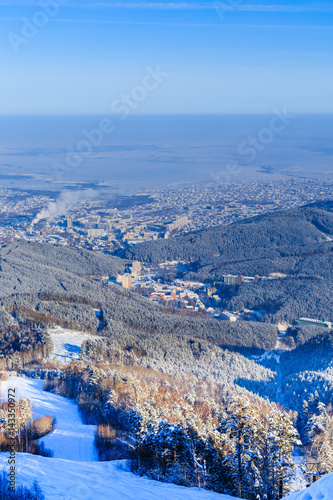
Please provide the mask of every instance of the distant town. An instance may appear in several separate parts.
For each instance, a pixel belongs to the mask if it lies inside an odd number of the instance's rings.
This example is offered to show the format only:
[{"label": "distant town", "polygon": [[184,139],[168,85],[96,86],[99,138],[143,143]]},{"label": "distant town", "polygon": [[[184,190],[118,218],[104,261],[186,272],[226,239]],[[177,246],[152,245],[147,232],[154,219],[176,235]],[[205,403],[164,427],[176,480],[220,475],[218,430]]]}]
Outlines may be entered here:
[{"label": "distant town", "polygon": [[[184,266],[184,263],[175,261],[162,263],[154,267],[143,266],[140,262],[134,261],[126,274],[117,276],[117,280],[109,280],[108,283],[116,283],[126,289],[132,289],[149,298],[154,302],[167,306],[188,311],[200,312],[216,318],[234,322],[239,319],[252,320],[260,319],[265,313],[263,312],[246,310],[239,312],[230,312],[220,308],[221,299],[218,293],[218,288],[221,283],[208,284],[204,283],[187,281],[180,278],[170,278],[170,273],[176,275],[179,268]],[[267,279],[276,279],[284,276],[254,277],[250,277],[226,275],[222,284],[229,285],[239,284],[247,282],[256,282]]]},{"label": "distant town", "polygon": [[[295,208],[315,201],[329,199],[332,195],[333,180],[303,179],[293,179],[254,181],[249,183],[227,184],[214,184],[209,186],[195,185],[183,188],[149,190],[129,196],[120,195],[110,198],[95,191],[87,196],[86,192],[77,190],[54,193],[5,189],[1,190],[0,241],[2,245],[21,239],[37,242],[70,246],[118,256],[124,249],[146,241],[172,237],[193,231],[225,225],[247,218],[278,210]],[[237,321],[241,319],[260,321],[266,311],[227,311],[221,308],[220,287],[265,280],[282,279],[287,276],[280,274],[265,276],[243,276],[225,275],[220,283],[204,283],[184,281],[183,277],[187,262],[168,262],[150,267],[134,261],[125,274],[112,281],[120,286],[137,292],[164,306],[213,317],[219,320]],[[300,318],[300,323],[331,327],[331,323],[316,319]],[[104,277],[105,283],[110,283],[109,277]]]},{"label": "distant town", "polygon": [[72,246],[110,254],[118,254],[124,249],[143,242],[160,238],[170,238],[187,232],[229,224],[242,219],[282,209],[297,207],[318,200],[324,200],[331,197],[333,181],[301,178],[297,179],[282,179],[284,180],[243,182],[236,184],[214,184],[209,186],[195,185],[186,188],[149,190],[130,196],[119,196],[110,198],[95,191],[94,196],[86,196],[84,191],[65,191],[65,198],[62,193],[41,194],[35,191],[28,191],[5,189],[0,190],[1,197],[0,226],[0,244],[20,239]]},{"label": "distant town", "polygon": [[[245,309],[241,311],[227,311],[221,307],[221,298],[219,294],[221,286],[241,285],[243,283],[257,283],[261,281],[282,279],[288,276],[280,273],[273,273],[268,276],[241,276],[225,275],[222,282],[204,283],[183,280],[182,278],[172,278],[172,273],[175,277],[179,268],[184,269],[184,263],[176,261],[161,263],[152,267],[145,266],[136,260],[128,268],[126,273],[112,280],[108,277],[104,277],[106,285],[114,283],[126,289],[131,289],[147,297],[151,300],[164,306],[191,312],[201,313],[216,319],[232,322],[240,320],[251,321],[260,321],[266,315],[265,311]],[[322,327],[332,329],[332,323],[323,318],[322,320],[307,318],[294,319],[294,324]],[[278,325],[280,334],[285,334],[286,325]]]}]

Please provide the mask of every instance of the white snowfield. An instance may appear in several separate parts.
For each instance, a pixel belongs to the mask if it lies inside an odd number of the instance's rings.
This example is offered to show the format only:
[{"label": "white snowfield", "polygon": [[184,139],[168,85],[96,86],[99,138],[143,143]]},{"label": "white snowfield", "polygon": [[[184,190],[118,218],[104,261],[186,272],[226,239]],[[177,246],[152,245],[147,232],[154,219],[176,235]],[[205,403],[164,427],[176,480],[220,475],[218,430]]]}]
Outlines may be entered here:
[{"label": "white snowfield", "polygon": [[57,326],[49,330],[54,346],[53,352],[48,359],[56,359],[62,363],[67,364],[71,362],[72,358],[76,359],[80,359],[81,346],[84,340],[100,338],[90,334],[85,333],[78,331],[65,329],[60,327],[61,326]]},{"label": "white snowfield", "polygon": [[318,481],[314,483],[307,489],[290,495],[284,498],[287,500],[333,500],[333,473],[332,473],[325,476]]},{"label": "white snowfield", "polygon": [[[215,493],[196,488],[185,488],[170,484],[162,483],[139,477],[126,470],[126,461],[114,462],[79,462],[35,456],[27,454],[18,454],[18,462],[17,479],[19,484],[29,486],[37,479],[45,495],[46,500],[174,500],[236,500],[228,496]],[[0,458],[0,468],[6,467],[6,453],[1,453]]]},{"label": "white snowfield", "polygon": [[[54,452],[54,458],[49,458],[21,453],[17,454],[16,480],[18,485],[32,486],[33,481],[37,479],[44,492],[46,500],[238,500],[232,497],[197,488],[187,488],[155,481],[137,476],[129,471],[126,461],[110,462],[98,462],[93,442],[96,427],[82,423],[76,404],[63,397],[43,391],[43,381],[12,376],[8,381],[1,383],[1,398],[7,400],[8,388],[15,388],[16,397],[27,397],[32,401],[34,408],[34,419],[44,415],[56,416],[57,422],[56,430],[40,440]],[[289,496],[285,500],[333,500],[333,474],[329,474],[307,489]],[[0,470],[8,471],[8,453],[0,453]]]},{"label": "white snowfield", "polygon": [[[170,484],[161,483],[137,476],[127,470],[126,461],[112,462],[99,462],[93,445],[96,426],[84,425],[81,420],[76,404],[65,398],[43,391],[43,381],[18,377],[12,377],[7,381],[1,383],[1,398],[7,400],[8,388],[15,388],[16,397],[27,397],[32,401],[34,408],[34,419],[44,415],[54,416],[57,420],[56,430],[40,440],[54,452],[54,458],[49,458],[20,453],[17,457],[17,485],[31,486],[34,480],[38,480],[47,500],[152,500],[156,499],[167,500],[232,500],[232,497],[202,490],[197,488],[185,488]],[[0,453],[0,470],[7,470],[8,453]]]},{"label": "white snowfield", "polygon": [[1,398],[7,400],[8,388],[15,388],[16,399],[23,397],[29,398],[32,401],[34,409],[34,420],[42,416],[51,416],[56,418],[56,429],[51,433],[40,440],[44,442],[46,447],[52,450],[55,458],[60,458],[77,461],[97,461],[97,456],[93,445],[96,426],[83,424],[79,413],[77,405],[68,399],[43,390],[43,381],[18,377],[12,377],[7,381],[1,383]]}]

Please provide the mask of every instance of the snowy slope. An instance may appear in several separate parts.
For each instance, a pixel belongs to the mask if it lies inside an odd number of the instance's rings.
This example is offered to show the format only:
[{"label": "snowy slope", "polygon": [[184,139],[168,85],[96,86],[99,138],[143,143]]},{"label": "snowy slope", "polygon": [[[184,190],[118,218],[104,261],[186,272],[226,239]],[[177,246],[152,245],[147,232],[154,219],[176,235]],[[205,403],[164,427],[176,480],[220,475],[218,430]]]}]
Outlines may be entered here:
[{"label": "snowy slope", "polygon": [[[19,484],[30,486],[36,478],[39,482],[47,500],[187,500],[232,500],[232,497],[202,490],[197,488],[186,488],[154,481],[136,476],[125,469],[126,461],[114,462],[99,462],[91,463],[68,461],[59,459],[42,457],[25,454],[18,454],[18,462],[17,479]],[[7,453],[0,453],[0,469],[6,466]]]},{"label": "snowy slope", "polygon": [[54,451],[54,457],[78,461],[93,461],[97,460],[93,442],[96,426],[83,424],[80,417],[77,405],[68,399],[54,394],[43,391],[43,381],[18,377],[12,377],[7,381],[1,383],[1,398],[7,400],[8,387],[16,389],[16,398],[23,397],[29,398],[32,401],[34,409],[34,419],[44,416],[55,416],[57,421],[55,430],[50,434],[41,439],[45,444],[46,447]]},{"label": "snowy slope", "polygon": [[306,488],[308,482],[303,469],[303,460],[304,458],[297,447],[295,447],[294,452],[292,458],[295,463],[295,467],[293,470],[292,477],[288,485],[291,492],[296,492],[302,490]]},{"label": "snowy slope", "polygon": [[58,326],[49,330],[54,346],[53,352],[48,359],[56,359],[62,363],[69,364],[73,357],[75,359],[80,359],[81,346],[84,340],[92,339],[96,340],[96,336],[78,331],[70,330],[62,328]]},{"label": "snowy slope", "polygon": [[[35,419],[43,415],[55,416],[57,420],[56,430],[42,439],[47,447],[54,451],[54,459],[24,454],[17,454],[17,483],[30,486],[37,478],[46,496],[46,500],[100,500],[104,499],[121,500],[182,500],[232,500],[232,497],[194,488],[186,488],[154,481],[134,475],[126,469],[126,461],[112,462],[98,462],[93,442],[96,427],[82,423],[76,404],[66,398],[43,391],[43,381],[12,376],[8,381],[1,383],[1,398],[7,400],[8,388],[15,388],[17,397],[27,397],[33,402]],[[288,496],[285,500],[333,500],[333,473],[323,478],[306,490]],[[0,471],[7,468],[8,453],[0,453]]]},{"label": "snowy slope", "polygon": [[[8,388],[15,388],[17,397],[27,397],[32,401],[34,408],[34,418],[38,418],[43,415],[55,416],[57,420],[57,427],[55,431],[42,439],[47,447],[54,451],[54,458],[48,458],[26,454],[17,454],[17,484],[31,486],[36,478],[45,492],[46,500],[103,500],[107,499],[118,500],[152,500],[156,499],[167,500],[233,500],[230,496],[221,495],[195,488],[186,488],[154,481],[136,476],[127,470],[126,461],[114,462],[98,462],[93,443],[95,427],[82,424],[76,404],[65,398],[43,391],[43,381],[18,377],[11,377],[8,381],[1,384],[1,399],[7,399]],[[7,469],[8,453],[0,453],[0,470]]]},{"label": "snowy slope", "polygon": [[332,473],[325,476],[318,481],[313,484],[308,488],[304,490],[285,497],[285,500],[333,500],[333,473]]}]

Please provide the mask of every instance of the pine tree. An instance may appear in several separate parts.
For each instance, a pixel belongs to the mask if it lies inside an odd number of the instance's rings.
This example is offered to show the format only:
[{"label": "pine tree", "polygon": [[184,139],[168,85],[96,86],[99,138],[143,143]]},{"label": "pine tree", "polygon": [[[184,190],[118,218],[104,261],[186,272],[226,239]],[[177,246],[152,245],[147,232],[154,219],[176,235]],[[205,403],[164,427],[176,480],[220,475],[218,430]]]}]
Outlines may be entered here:
[{"label": "pine tree", "polygon": [[293,450],[295,445],[300,445],[298,433],[288,415],[284,412],[273,410],[266,419],[268,425],[267,430],[267,443],[265,457],[265,481],[267,481],[267,485],[265,493],[268,499],[274,500],[283,498],[284,495],[288,493],[288,489],[287,485],[294,463],[292,459]]},{"label": "pine tree", "polygon": [[231,446],[231,452],[225,459],[224,464],[229,470],[234,486],[234,493],[240,498],[245,498],[252,489],[253,477],[256,476],[256,469],[258,461],[258,450],[256,445],[256,441],[258,429],[257,424],[259,421],[259,413],[257,408],[249,403],[245,398],[238,396],[231,399],[226,409],[226,416],[221,422],[218,431],[222,433]]},{"label": "pine tree", "polygon": [[305,430],[305,435],[306,443],[312,443],[316,436],[316,435],[324,433],[326,429],[326,422],[327,418],[326,407],[322,402],[318,402],[315,409],[315,412],[308,421]]},{"label": "pine tree", "polygon": [[299,433],[301,439],[304,444],[305,444],[306,434],[306,428],[309,418],[309,407],[308,403],[305,399],[303,402],[302,408],[299,412],[297,417],[296,426]]}]

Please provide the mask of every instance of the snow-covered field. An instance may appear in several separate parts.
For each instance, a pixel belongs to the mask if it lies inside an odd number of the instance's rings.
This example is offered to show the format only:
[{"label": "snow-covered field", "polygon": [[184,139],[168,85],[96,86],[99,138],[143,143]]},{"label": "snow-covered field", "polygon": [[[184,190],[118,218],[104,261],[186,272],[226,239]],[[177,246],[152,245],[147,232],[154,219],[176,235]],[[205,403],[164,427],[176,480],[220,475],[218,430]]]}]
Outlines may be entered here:
[{"label": "snow-covered field", "polygon": [[48,359],[56,359],[62,363],[69,364],[73,357],[75,359],[80,359],[80,352],[81,346],[84,340],[92,339],[96,340],[97,337],[89,334],[78,331],[70,330],[62,328],[58,326],[49,330],[52,339],[54,344],[54,349],[52,354]]},{"label": "snow-covered field", "polygon": [[[1,398],[7,399],[8,388],[15,388],[17,397],[28,397],[34,405],[34,419],[44,415],[56,416],[57,422],[57,429],[41,440],[54,452],[54,459],[26,454],[17,454],[17,484],[25,485],[30,487],[36,478],[40,484],[47,500],[201,500],[232,500],[232,497],[196,488],[188,488],[158,482],[136,476],[129,471],[126,461],[112,462],[98,462],[93,443],[95,426],[83,425],[76,405],[68,399],[43,391],[43,381],[12,376],[8,381],[1,383]],[[329,474],[307,489],[289,496],[287,500],[333,500],[333,474]],[[0,453],[0,470],[8,470],[8,453]]]}]

